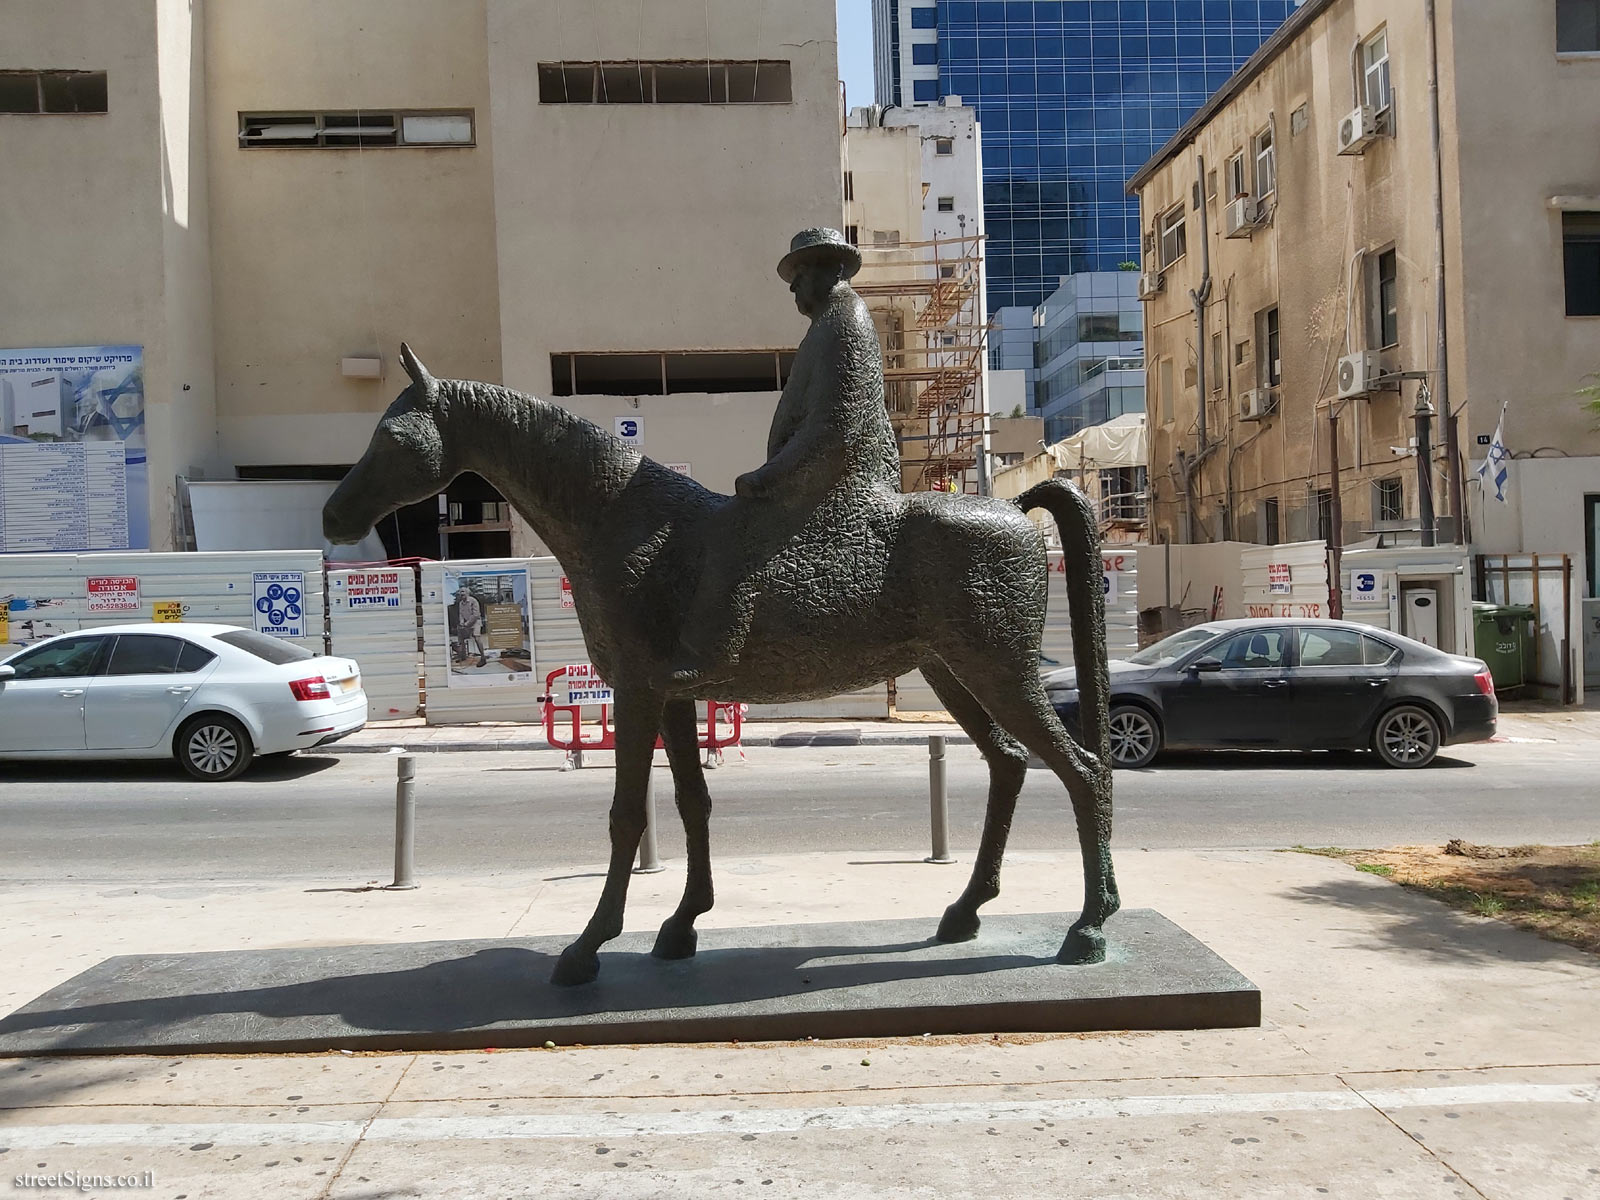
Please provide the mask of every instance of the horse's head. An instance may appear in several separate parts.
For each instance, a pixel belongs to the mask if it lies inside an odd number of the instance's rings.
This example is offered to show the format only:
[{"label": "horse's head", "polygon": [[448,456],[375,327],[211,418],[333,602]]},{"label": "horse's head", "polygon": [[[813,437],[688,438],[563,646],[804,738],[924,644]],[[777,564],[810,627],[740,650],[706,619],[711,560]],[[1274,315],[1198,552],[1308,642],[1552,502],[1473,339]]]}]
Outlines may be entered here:
[{"label": "horse's head", "polygon": [[408,346],[401,344],[401,361],[411,382],[384,413],[361,460],[350,470],[323,508],[323,529],[329,542],[350,544],[361,539],[380,519],[403,505],[420,501],[441,492],[463,469],[453,461],[441,429],[447,404],[439,381],[432,377]]}]

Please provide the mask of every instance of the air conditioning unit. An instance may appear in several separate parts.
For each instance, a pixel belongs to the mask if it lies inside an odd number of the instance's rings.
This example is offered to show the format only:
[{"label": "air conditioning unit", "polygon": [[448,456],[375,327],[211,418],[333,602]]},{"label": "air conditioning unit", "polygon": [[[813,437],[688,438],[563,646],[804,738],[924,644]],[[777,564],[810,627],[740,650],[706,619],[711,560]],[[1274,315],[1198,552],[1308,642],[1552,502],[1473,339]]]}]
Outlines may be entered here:
[{"label": "air conditioning unit", "polygon": [[1259,388],[1245,391],[1241,394],[1239,413],[1241,420],[1260,421],[1275,411],[1277,403],[1277,394],[1273,389]]},{"label": "air conditioning unit", "polygon": [[1382,373],[1378,355],[1372,351],[1361,350],[1341,358],[1338,363],[1336,381],[1336,398],[1341,400],[1368,394],[1373,388],[1375,379]]},{"label": "air conditioning unit", "polygon": [[1340,121],[1337,137],[1338,155],[1360,155],[1379,132],[1378,116],[1370,106],[1361,105]]},{"label": "air conditioning unit", "polygon": [[1138,299],[1143,300],[1148,300],[1153,298],[1164,290],[1165,282],[1164,275],[1159,272],[1147,272],[1140,275],[1138,290]]},{"label": "air conditioning unit", "polygon": [[1240,196],[1229,202],[1225,210],[1225,237],[1230,238],[1250,237],[1253,231],[1259,224],[1260,204],[1254,197]]}]

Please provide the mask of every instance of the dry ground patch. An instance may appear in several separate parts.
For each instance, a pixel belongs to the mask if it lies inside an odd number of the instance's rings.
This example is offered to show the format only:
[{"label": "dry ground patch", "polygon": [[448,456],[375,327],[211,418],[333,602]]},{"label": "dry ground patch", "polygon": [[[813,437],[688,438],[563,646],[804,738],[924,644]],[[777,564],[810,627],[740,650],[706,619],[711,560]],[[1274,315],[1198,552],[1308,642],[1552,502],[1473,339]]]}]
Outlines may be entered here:
[{"label": "dry ground patch", "polygon": [[1600,842],[1579,846],[1545,846],[1487,847],[1453,840],[1444,846],[1405,846],[1383,850],[1295,847],[1298,851],[1332,857],[1478,916],[1500,920],[1591,952],[1600,953]]}]

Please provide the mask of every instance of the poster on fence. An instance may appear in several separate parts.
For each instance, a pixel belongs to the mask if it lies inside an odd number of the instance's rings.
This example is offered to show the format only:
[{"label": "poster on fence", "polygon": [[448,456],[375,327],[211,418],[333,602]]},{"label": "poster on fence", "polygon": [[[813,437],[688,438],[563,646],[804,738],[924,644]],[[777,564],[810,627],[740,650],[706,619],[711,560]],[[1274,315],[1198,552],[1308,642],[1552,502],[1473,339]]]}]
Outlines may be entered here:
[{"label": "poster on fence", "polygon": [[446,609],[448,685],[469,687],[523,685],[534,682],[534,661],[527,570],[503,569],[460,570],[446,567],[443,573],[443,597]]},{"label": "poster on fence", "polygon": [[67,552],[149,548],[150,540],[142,347],[135,345],[0,349],[0,553]]},{"label": "poster on fence", "polygon": [[[381,570],[377,571],[350,571],[342,582],[348,606],[351,611],[400,609],[404,598],[402,592],[401,572],[397,570]],[[405,576],[408,584],[413,580],[409,568]]]}]

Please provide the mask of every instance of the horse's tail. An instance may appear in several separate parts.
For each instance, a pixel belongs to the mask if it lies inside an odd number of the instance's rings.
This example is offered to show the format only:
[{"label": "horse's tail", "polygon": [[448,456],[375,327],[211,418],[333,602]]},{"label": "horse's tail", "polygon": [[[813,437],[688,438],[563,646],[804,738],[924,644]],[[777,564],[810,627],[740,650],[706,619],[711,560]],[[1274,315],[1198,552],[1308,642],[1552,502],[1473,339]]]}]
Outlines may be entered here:
[{"label": "horse's tail", "polygon": [[1105,637],[1105,605],[1098,526],[1093,507],[1084,493],[1069,481],[1052,479],[1031,487],[1014,501],[1025,512],[1044,507],[1057,521],[1063,548],[1065,575],[1078,690],[1081,736],[1086,746],[1106,767],[1110,763],[1108,658]]}]

